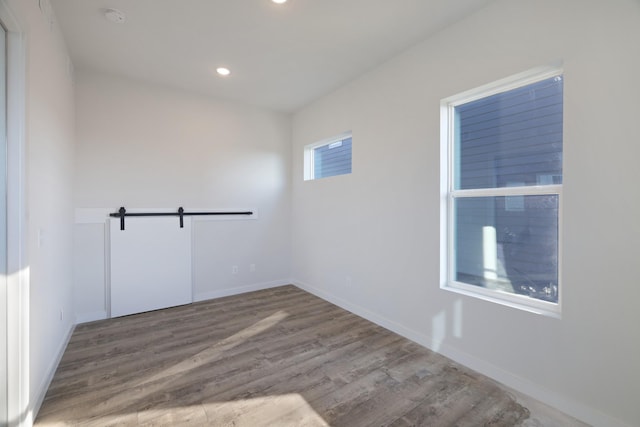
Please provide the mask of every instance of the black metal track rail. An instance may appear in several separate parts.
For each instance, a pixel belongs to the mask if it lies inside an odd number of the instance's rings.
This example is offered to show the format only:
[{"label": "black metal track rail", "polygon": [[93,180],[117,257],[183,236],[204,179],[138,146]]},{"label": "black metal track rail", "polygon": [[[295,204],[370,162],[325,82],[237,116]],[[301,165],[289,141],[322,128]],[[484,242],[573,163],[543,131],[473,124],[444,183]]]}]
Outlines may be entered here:
[{"label": "black metal track rail", "polygon": [[184,224],[183,220],[184,216],[211,216],[242,215],[248,216],[253,215],[253,211],[233,211],[211,212],[185,212],[183,208],[180,206],[176,212],[143,212],[127,213],[125,208],[121,207],[117,212],[108,214],[111,217],[120,217],[120,229],[125,231],[125,217],[140,217],[171,216],[178,216],[179,218],[180,228],[183,228]]}]

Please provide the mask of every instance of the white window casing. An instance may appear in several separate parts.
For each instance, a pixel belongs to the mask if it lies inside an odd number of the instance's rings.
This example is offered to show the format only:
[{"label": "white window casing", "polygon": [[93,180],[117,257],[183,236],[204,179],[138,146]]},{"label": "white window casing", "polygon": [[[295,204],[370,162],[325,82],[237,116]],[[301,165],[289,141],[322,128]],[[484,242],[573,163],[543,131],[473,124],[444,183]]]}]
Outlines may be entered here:
[{"label": "white window casing", "polygon": [[[440,203],[441,215],[440,242],[441,246],[440,277],[440,285],[442,289],[532,312],[559,318],[561,313],[562,295],[561,276],[562,230],[562,176],[556,173],[539,175],[536,182],[527,184],[517,181],[505,184],[481,185],[476,188],[462,188],[460,181],[463,169],[459,151],[461,126],[456,121],[457,108],[474,102],[550,79],[562,80],[562,68],[555,67],[541,67],[446,98],[441,101],[441,157],[440,161],[441,175],[441,192]],[[476,201],[485,200],[497,203],[498,198],[504,198],[504,211],[517,215],[524,209],[524,200],[535,200],[535,196],[550,196],[549,199],[557,200],[557,230],[557,254],[555,262],[557,284],[555,301],[545,300],[523,294],[496,289],[459,280],[460,271],[457,270],[456,261],[459,257],[456,241],[456,222],[461,214],[457,213],[454,204],[458,201]],[[501,158],[492,157],[494,171],[498,169],[495,163],[499,163]],[[493,230],[483,230],[494,236],[493,245],[495,245],[495,226]],[[496,252],[496,248],[491,246],[487,249],[485,244],[485,250]],[[476,225],[474,232],[478,236],[480,227]],[[475,253],[475,259],[481,258],[483,254]],[[503,141],[492,144],[502,147]],[[562,152],[561,148],[559,153],[552,153],[561,157]],[[526,155],[516,154],[525,159]],[[558,116],[562,117],[561,109]],[[473,249],[463,248],[468,251]]]},{"label": "white window casing", "polygon": [[304,147],[304,180],[306,181],[340,175],[350,174],[352,170],[352,133],[348,131],[327,139],[322,140]]}]

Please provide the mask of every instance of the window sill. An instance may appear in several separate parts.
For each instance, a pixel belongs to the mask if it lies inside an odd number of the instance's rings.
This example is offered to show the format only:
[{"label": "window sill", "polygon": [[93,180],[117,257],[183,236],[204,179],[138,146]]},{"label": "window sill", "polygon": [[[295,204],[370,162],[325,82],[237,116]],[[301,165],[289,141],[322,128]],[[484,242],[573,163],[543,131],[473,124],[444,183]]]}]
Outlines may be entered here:
[{"label": "window sill", "polygon": [[491,290],[458,282],[443,284],[440,288],[443,290],[460,294],[527,312],[557,319],[562,318],[559,304],[536,300],[528,297],[510,293]]}]

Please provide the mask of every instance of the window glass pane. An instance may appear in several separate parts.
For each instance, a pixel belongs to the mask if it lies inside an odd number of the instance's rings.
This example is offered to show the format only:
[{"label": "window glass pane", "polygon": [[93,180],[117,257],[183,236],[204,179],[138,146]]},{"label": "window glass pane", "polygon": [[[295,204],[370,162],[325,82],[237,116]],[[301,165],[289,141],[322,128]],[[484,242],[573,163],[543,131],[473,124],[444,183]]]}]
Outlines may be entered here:
[{"label": "window glass pane", "polygon": [[563,81],[560,75],[536,83],[490,96],[455,107],[455,189],[467,189],[558,184],[562,183]]},{"label": "window glass pane", "polygon": [[455,252],[455,262],[454,273],[456,281],[511,293],[527,295],[533,298],[554,302],[558,301],[558,195],[529,195],[523,196],[458,198],[454,200],[455,218],[454,238]]},{"label": "window glass pane", "polygon": [[328,177],[338,175],[351,173],[352,157],[352,138],[351,137],[315,148],[313,153],[314,157],[314,179]]}]

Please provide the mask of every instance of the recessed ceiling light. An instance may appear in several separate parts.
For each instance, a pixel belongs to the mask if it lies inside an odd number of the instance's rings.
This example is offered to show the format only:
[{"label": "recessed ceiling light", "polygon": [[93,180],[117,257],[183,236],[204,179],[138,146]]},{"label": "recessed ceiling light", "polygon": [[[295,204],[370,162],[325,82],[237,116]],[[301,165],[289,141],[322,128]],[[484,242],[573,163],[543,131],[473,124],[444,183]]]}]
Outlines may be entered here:
[{"label": "recessed ceiling light", "polygon": [[286,2],[288,0],[272,0],[272,2],[278,4],[282,4]]},{"label": "recessed ceiling light", "polygon": [[110,8],[111,9],[106,9],[104,10],[104,14],[105,18],[111,22],[119,24],[123,24],[126,20],[126,15],[121,11],[116,9],[112,9]]},{"label": "recessed ceiling light", "polygon": [[227,76],[230,74],[230,70],[228,68],[224,67],[218,67],[216,70],[217,73],[222,76]]}]

